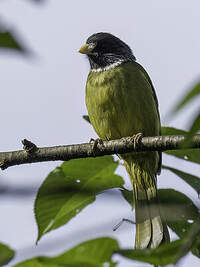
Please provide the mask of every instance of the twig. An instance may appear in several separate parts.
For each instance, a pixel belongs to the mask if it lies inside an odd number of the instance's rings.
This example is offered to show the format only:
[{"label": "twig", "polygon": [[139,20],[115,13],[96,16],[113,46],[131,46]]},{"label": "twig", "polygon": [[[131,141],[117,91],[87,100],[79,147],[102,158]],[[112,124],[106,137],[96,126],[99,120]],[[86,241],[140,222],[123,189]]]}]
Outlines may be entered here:
[{"label": "twig", "polygon": [[22,141],[23,147],[25,151],[29,154],[31,154],[35,153],[38,149],[36,145],[30,141],[26,139],[25,139],[23,140]]},{"label": "twig", "polygon": [[[27,140],[23,140],[23,144],[25,145],[25,149],[23,150],[8,152],[0,152],[0,168],[3,170],[11,166],[19,165],[29,163],[41,162],[50,161],[67,161],[71,159],[80,158],[92,157],[115,154],[121,154],[129,152],[156,151],[161,151],[181,149],[181,145],[187,137],[183,135],[172,135],[170,136],[166,136],[144,137],[135,145],[132,137],[125,137],[121,139],[106,141],[99,142],[96,147],[94,152],[93,144],[89,143],[78,144],[39,148],[34,144]],[[195,135],[192,139],[190,144],[190,148],[200,148],[200,135]]]}]

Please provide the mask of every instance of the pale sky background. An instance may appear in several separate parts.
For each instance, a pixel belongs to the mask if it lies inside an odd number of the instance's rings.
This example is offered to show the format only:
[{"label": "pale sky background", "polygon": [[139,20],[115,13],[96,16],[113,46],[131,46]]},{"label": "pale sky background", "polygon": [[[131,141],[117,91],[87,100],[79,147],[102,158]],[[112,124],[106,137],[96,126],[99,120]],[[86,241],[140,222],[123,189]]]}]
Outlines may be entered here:
[{"label": "pale sky background", "polygon": [[[85,57],[77,52],[78,48],[84,43],[88,36],[95,32],[104,31],[115,34],[131,46],[138,61],[145,67],[153,81],[159,101],[161,117],[163,125],[174,126],[178,128],[187,129],[191,118],[200,106],[198,102],[191,105],[181,114],[172,120],[166,121],[166,116],[181,96],[200,76],[200,37],[199,32],[200,10],[200,0],[170,0],[166,1],[154,0],[128,0],[124,1],[108,0],[95,1],[89,0],[58,0],[46,0],[44,4],[37,5],[25,0],[0,0],[0,21],[4,22],[8,27],[18,32],[20,37],[32,51],[34,55],[28,58],[12,53],[6,53],[0,52],[0,78],[1,94],[0,103],[1,127],[0,150],[4,151],[21,149],[20,140],[26,138],[34,142],[39,146],[48,146],[86,142],[96,136],[92,128],[82,119],[82,115],[87,114],[84,99],[84,91],[89,65]],[[112,236],[118,239],[121,246],[126,247],[133,246],[134,241],[132,225],[125,224],[114,234],[111,228],[124,217],[132,219],[133,215],[129,206],[118,194],[112,198],[106,195],[97,197],[96,203],[88,207],[66,225],[44,236],[36,247],[34,243],[37,235],[37,229],[33,213],[33,205],[35,194],[25,197],[17,197],[13,194],[8,196],[2,195],[0,202],[0,241],[9,245],[17,251],[16,257],[8,266],[37,255],[56,255],[88,239],[103,236]],[[46,176],[59,162],[19,166],[10,168],[1,173],[0,185],[10,186],[13,188],[32,187],[35,192]],[[179,178],[164,170],[158,180],[159,189],[170,187],[186,193],[197,205],[199,201],[196,192]],[[178,160],[172,157],[163,156],[163,163],[199,175],[199,166]],[[199,260],[190,254],[181,262],[181,266],[199,266]],[[143,266],[147,264],[122,260],[118,267]],[[116,172],[125,177],[128,185],[128,180],[124,170],[121,166]],[[174,233],[171,237],[176,238]]]}]

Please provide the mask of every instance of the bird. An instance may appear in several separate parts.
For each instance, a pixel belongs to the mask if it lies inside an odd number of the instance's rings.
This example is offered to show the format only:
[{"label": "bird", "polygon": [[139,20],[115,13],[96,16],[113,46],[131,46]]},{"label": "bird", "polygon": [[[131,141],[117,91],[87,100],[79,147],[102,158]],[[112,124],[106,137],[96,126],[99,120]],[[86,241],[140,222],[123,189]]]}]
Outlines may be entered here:
[{"label": "bird", "polygon": [[[156,93],[150,77],[143,67],[138,63],[130,47],[123,41],[110,33],[104,32],[93,33],[87,40],[85,44],[79,49],[79,52],[86,55],[89,61],[90,67],[90,71],[87,78],[85,99],[90,121],[95,131],[101,140],[111,140],[118,139],[129,136],[135,137],[142,133],[142,136],[156,136],[161,135],[161,124]],[[163,243],[169,241],[169,235],[166,223],[160,212],[160,208],[157,193],[157,175],[161,172],[162,153],[155,151],[150,151],[146,152],[133,152],[117,155],[123,160],[124,165],[132,183],[134,199],[136,232],[135,237],[135,249],[155,248],[159,246]]]}]

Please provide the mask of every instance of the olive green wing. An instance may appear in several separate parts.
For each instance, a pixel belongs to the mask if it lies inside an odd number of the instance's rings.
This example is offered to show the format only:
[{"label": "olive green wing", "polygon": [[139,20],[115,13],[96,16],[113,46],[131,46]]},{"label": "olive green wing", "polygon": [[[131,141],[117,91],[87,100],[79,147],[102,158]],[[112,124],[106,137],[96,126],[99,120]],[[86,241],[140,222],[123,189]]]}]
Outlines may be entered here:
[{"label": "olive green wing", "polygon": [[[159,107],[157,96],[152,82],[147,72],[146,71],[139,63],[135,62],[140,70],[142,72],[143,72],[148,81],[151,86],[152,91],[154,99],[156,104],[157,112],[159,120],[160,120]],[[161,170],[162,160],[162,153],[160,150],[159,155],[159,160],[157,174],[160,174]],[[159,134],[161,135],[161,127],[160,125],[160,130]]]}]

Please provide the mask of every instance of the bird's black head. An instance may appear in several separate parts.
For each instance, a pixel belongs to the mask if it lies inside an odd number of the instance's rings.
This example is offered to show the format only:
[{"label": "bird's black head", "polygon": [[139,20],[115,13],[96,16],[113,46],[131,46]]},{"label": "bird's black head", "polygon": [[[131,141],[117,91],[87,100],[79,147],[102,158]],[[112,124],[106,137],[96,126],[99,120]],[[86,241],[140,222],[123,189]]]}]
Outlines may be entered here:
[{"label": "bird's black head", "polygon": [[91,68],[91,69],[95,69],[104,68],[118,62],[123,62],[132,61],[136,60],[131,50],[127,44],[120,40],[120,39],[109,33],[105,33],[101,32],[100,33],[96,33],[92,35],[87,39],[86,44],[78,51],[81,53],[87,54],[88,57],[90,62]]}]

